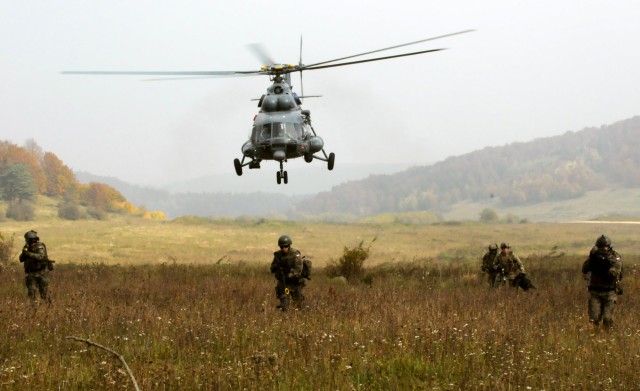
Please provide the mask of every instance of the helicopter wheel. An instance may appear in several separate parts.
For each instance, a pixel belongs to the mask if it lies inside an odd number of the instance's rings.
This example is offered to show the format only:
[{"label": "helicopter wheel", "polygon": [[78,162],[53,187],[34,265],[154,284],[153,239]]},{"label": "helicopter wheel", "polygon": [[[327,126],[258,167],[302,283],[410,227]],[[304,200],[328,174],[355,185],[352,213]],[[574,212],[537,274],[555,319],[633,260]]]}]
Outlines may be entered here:
[{"label": "helicopter wheel", "polygon": [[242,166],[239,160],[240,159],[236,159],[238,158],[234,159],[234,164],[235,170],[238,176],[241,176],[242,174]]},{"label": "helicopter wheel", "polygon": [[280,171],[278,171],[277,174],[277,184],[281,184],[282,177]]},{"label": "helicopter wheel", "polygon": [[287,171],[284,171],[282,176],[283,178],[284,184],[287,184],[288,182],[288,175]]},{"label": "helicopter wheel", "polygon": [[329,155],[328,162],[328,170],[333,170],[334,167],[335,155],[334,153],[330,153]]}]

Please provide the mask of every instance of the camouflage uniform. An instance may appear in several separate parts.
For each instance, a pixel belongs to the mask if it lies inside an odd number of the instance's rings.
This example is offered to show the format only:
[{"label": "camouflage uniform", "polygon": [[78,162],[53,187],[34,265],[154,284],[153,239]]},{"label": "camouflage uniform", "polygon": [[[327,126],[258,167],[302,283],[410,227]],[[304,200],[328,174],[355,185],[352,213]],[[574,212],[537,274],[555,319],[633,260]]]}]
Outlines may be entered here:
[{"label": "camouflage uniform", "polygon": [[505,243],[501,243],[501,252],[495,257],[495,266],[498,270],[502,270],[502,275],[508,279],[510,286],[517,287],[517,282],[516,277],[525,273],[524,266],[518,256],[511,252],[510,247]]},{"label": "camouflage uniform", "polygon": [[305,285],[304,280],[302,277],[303,265],[302,254],[294,248],[290,248],[286,251],[282,250],[274,252],[274,256],[270,270],[274,275],[278,282],[275,289],[277,298],[281,301],[278,307],[284,311],[288,309],[290,298],[299,306],[304,300],[304,296],[301,291]]},{"label": "camouflage uniform", "polygon": [[613,315],[617,300],[617,295],[622,293],[619,283],[623,276],[622,258],[610,245],[610,240],[603,235],[597,240],[596,244],[609,244],[600,246],[598,245],[592,249],[588,258],[582,265],[582,272],[588,284],[588,288],[590,295],[588,306],[589,319],[597,328],[601,320],[605,328],[608,329],[613,326]]},{"label": "camouflage uniform", "polygon": [[26,274],[25,279],[25,284],[28,290],[28,297],[35,300],[36,296],[36,290],[38,290],[41,298],[50,303],[51,299],[48,292],[49,280],[49,272],[53,269],[53,265],[48,257],[46,247],[44,243],[40,242],[35,231],[30,231],[25,234],[26,241],[19,258],[20,262],[24,264],[24,269]]},{"label": "camouflage uniform", "polygon": [[488,246],[488,252],[483,255],[482,259],[482,263],[481,270],[488,275],[488,281],[490,286],[493,287],[498,284],[498,280],[500,276],[500,272],[495,266],[495,258],[497,254],[498,246],[495,244]]}]

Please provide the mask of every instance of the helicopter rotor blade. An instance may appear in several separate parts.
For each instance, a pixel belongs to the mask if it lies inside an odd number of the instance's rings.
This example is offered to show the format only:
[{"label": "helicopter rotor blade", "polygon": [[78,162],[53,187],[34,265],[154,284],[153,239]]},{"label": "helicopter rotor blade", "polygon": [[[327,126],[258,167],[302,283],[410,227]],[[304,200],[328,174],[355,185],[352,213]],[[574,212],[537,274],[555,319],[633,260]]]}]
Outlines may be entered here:
[{"label": "helicopter rotor blade", "polygon": [[447,49],[442,48],[438,49],[433,49],[422,51],[382,57],[375,58],[355,61],[343,63],[324,65],[316,66],[307,66],[300,70],[313,70],[329,68],[348,65],[377,61],[390,59],[409,56],[417,55],[427,53],[441,51]]},{"label": "helicopter rotor blade", "polygon": [[424,39],[408,43],[393,46],[375,50],[353,55],[335,59],[308,65],[305,67],[315,67],[319,65],[329,64],[328,63],[350,59],[356,57],[375,53],[379,52],[398,48],[411,45],[452,36],[466,33],[476,31],[472,29],[468,29],[470,30],[466,30],[448,34],[438,36]]},{"label": "helicopter rotor blade", "polygon": [[158,78],[144,79],[140,81],[164,81],[187,80],[193,80],[214,79],[227,78],[246,77],[261,76],[261,73],[254,73],[250,74],[244,74],[222,75],[196,76],[171,77],[163,78]]},{"label": "helicopter rotor blade", "polygon": [[276,63],[267,52],[267,51],[264,45],[259,43],[255,43],[253,44],[248,44],[247,46],[254,55],[257,58],[261,61],[262,65],[272,65]]},{"label": "helicopter rotor blade", "polygon": [[237,76],[254,75],[262,74],[262,71],[62,71],[61,74],[88,75],[123,75],[146,76],[232,76],[230,77]]},{"label": "helicopter rotor blade", "polygon": [[298,66],[300,70],[299,72],[300,80],[301,95],[304,96],[303,80],[302,69],[303,65],[302,60],[302,51],[303,39],[301,34],[300,41],[300,53]]}]

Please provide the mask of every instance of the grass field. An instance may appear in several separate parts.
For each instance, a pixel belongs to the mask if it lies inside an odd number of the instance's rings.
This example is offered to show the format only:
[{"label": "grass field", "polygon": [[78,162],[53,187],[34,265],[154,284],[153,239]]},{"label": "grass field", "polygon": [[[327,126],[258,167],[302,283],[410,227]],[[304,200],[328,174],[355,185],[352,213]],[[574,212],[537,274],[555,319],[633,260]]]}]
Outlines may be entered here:
[{"label": "grass field", "polygon": [[[52,218],[36,223],[0,222],[2,235],[14,233],[19,246],[24,232],[32,228],[38,231],[53,258],[59,260],[52,274],[53,305],[29,304],[17,260],[0,274],[0,390],[134,389],[119,361],[104,350],[64,338],[74,335],[106,346],[123,355],[142,389],[265,390],[399,390],[410,389],[447,390],[470,389],[503,390],[639,390],[640,334],[637,264],[640,259],[639,226],[630,224],[404,225],[341,225],[268,221],[208,221],[196,218],[169,222],[123,219],[101,221],[62,222]],[[620,297],[615,329],[609,333],[593,331],[586,314],[587,293],[578,269],[598,235],[609,234],[625,262],[624,295]],[[314,259],[314,276],[305,290],[307,307],[286,313],[275,311],[274,280],[267,270],[279,234],[290,233],[296,246]],[[490,242],[510,241],[538,289],[528,293],[506,288],[490,290],[479,273],[479,259]],[[370,260],[366,264],[370,283],[342,284],[325,276],[321,267],[342,254],[342,249],[375,239]]]},{"label": "grass field", "polygon": [[366,224],[342,224],[306,223],[271,220],[209,220],[195,217],[163,222],[121,217],[103,221],[83,220],[74,222],[55,219],[27,222],[0,221],[0,231],[6,235],[15,234],[16,245],[21,245],[23,233],[30,229],[36,230],[48,247],[51,257],[60,263],[98,263],[128,265],[151,264],[175,261],[182,264],[247,263],[269,263],[276,248],[277,238],[284,233],[291,235],[295,246],[313,259],[316,265],[323,266],[331,259],[339,257],[344,246],[353,247],[363,240],[367,243],[377,237],[370,263],[375,264],[413,260],[423,258],[436,258],[444,260],[460,258],[468,259],[479,257],[490,243],[508,241],[518,255],[547,252],[556,245],[557,251],[572,255],[585,255],[602,232],[611,237],[615,247],[625,254],[640,254],[640,225],[598,222],[590,224],[566,223],[503,224],[455,223],[438,225]]}]

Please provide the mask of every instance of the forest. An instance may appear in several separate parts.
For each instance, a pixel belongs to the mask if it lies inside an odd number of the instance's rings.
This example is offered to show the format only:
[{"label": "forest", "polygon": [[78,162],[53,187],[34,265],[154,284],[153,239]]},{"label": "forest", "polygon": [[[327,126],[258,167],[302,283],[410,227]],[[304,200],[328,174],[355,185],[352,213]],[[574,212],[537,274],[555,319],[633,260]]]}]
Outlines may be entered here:
[{"label": "forest", "polygon": [[373,176],[363,180],[346,183],[305,202],[305,213],[352,213],[360,216],[388,212],[431,211],[446,211],[454,204],[464,201],[477,201],[490,198],[497,198],[503,207],[577,198],[592,190],[601,190],[613,188],[638,188],[640,184],[640,116],[597,128],[587,128],[577,132],[568,132],[559,136],[538,139],[523,143],[514,143],[499,147],[489,147],[463,155],[452,157],[430,166],[416,167],[397,174]]},{"label": "forest", "polygon": [[106,184],[95,182],[84,184],[79,183],[71,169],[67,166],[52,152],[46,152],[33,140],[27,140],[24,146],[19,146],[7,141],[0,141],[0,198],[7,206],[3,217],[21,221],[30,220],[34,218],[38,196],[46,196],[59,200],[58,209],[58,217],[70,220],[85,218],[105,219],[108,213],[117,213],[139,215],[148,218],[165,218],[161,212],[150,212],[133,205],[117,190]]}]

